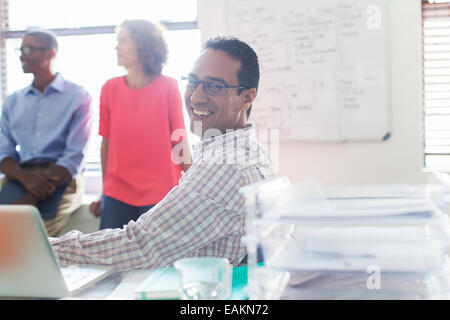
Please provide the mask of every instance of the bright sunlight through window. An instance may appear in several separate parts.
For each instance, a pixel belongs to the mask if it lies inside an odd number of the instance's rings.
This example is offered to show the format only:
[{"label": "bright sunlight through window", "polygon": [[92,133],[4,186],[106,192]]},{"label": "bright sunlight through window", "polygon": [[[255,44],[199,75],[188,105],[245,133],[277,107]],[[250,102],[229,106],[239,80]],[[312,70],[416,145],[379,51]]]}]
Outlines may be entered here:
[{"label": "bright sunlight through window", "polygon": [[[82,32],[82,28],[90,27],[117,26],[124,20],[141,18],[156,22],[197,22],[197,0],[174,0],[156,1],[128,0],[124,1],[114,0],[78,0],[74,1],[46,0],[35,1],[25,0],[14,0],[9,2],[9,23],[11,31],[24,31],[30,28],[38,27],[51,29],[58,33],[58,29],[70,30],[70,35],[58,35],[59,49],[53,70],[60,72],[65,78],[83,86],[91,95],[94,114],[93,125],[89,147],[86,157],[86,175],[100,175],[100,148],[101,138],[98,134],[99,110],[99,98],[102,85],[110,78],[125,74],[125,70],[117,65],[116,52],[116,35],[113,27],[109,33]],[[196,28],[177,28],[181,30],[165,30],[164,35],[169,47],[169,57],[168,61],[162,73],[178,80],[189,71],[200,50],[200,31]],[[7,77],[7,95],[30,84],[33,76],[23,74],[16,48],[20,47],[21,38],[8,38],[6,43]],[[198,141],[196,137],[189,135],[191,144]],[[186,128],[189,128],[189,119],[185,110]],[[183,88],[179,88],[183,97]]]}]

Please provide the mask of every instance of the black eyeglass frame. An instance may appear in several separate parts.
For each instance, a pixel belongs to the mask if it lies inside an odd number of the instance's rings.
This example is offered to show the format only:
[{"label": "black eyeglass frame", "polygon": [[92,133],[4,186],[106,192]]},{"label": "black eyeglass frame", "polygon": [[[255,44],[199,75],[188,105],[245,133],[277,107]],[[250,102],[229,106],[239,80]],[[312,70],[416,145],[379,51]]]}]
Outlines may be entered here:
[{"label": "black eyeglass frame", "polygon": [[39,50],[43,51],[52,49],[49,47],[38,47],[30,45],[25,45],[25,46],[15,49],[23,54],[28,55],[32,53],[34,51]]},{"label": "black eyeglass frame", "polygon": [[[228,89],[247,89],[246,87],[242,86],[232,86],[220,81],[208,80],[203,81],[189,77],[183,76],[180,78],[184,81],[187,81],[187,89],[192,91],[196,90],[199,85],[202,84],[204,90],[207,94],[214,95],[221,95],[225,94]],[[221,91],[216,91],[215,92],[211,85],[212,84],[216,86],[219,85],[219,84],[223,86],[220,90]]]}]

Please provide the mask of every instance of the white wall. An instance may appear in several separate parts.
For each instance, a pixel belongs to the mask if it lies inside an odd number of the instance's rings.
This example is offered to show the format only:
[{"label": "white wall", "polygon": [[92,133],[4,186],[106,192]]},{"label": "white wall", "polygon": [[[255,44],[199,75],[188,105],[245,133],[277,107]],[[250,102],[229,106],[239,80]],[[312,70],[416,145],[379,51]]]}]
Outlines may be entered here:
[{"label": "white wall", "polygon": [[324,184],[413,183],[425,183],[428,175],[422,171],[423,164],[422,83],[421,4],[420,0],[389,0],[390,23],[389,44],[392,119],[392,133],[390,138],[383,142],[357,143],[297,143],[281,144],[280,149],[280,166],[279,173],[289,176],[294,181],[304,179],[319,178]]},{"label": "white wall", "polygon": [[[423,164],[422,81],[421,7],[421,0],[389,0],[389,48],[392,116],[392,129],[391,136],[387,141],[364,143],[288,143],[280,145],[279,168],[279,174],[286,175],[293,181],[305,179],[319,178],[322,183],[329,184],[424,183],[428,175],[422,171]],[[211,14],[211,10],[224,10],[218,1],[214,1],[215,7],[211,8],[211,1],[200,1],[200,10],[210,10],[207,16],[214,20],[215,24],[205,21],[199,21],[201,29],[202,23],[215,27],[209,29],[206,35],[202,35],[203,39],[215,34],[224,27],[224,22],[217,19],[218,14]]]}]

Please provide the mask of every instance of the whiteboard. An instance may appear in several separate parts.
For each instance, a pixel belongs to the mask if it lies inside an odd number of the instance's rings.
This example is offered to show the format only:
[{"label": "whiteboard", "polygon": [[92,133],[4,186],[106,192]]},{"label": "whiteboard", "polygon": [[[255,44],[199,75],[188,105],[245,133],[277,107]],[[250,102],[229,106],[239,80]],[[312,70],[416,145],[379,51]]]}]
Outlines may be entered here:
[{"label": "whiteboard", "polygon": [[390,114],[388,74],[387,0],[316,0],[312,1],[282,0],[204,0],[199,2],[199,24],[203,40],[216,36],[234,36],[248,43],[256,52],[259,58],[261,75],[257,98],[254,103],[249,121],[264,129],[278,129],[281,141],[380,141],[390,136]]}]

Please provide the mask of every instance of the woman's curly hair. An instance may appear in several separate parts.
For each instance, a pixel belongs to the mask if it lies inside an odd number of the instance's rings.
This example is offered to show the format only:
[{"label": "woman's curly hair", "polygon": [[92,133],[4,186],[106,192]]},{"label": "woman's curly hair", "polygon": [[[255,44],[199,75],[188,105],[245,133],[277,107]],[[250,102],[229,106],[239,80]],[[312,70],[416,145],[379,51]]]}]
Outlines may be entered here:
[{"label": "woman's curly hair", "polygon": [[163,66],[166,62],[168,57],[168,48],[162,33],[164,29],[161,25],[157,24],[141,19],[137,19],[135,20],[126,20],[119,26],[122,28],[126,27],[131,37],[135,42],[138,49],[138,55],[140,60],[143,64],[147,74],[160,74],[162,70]]}]

